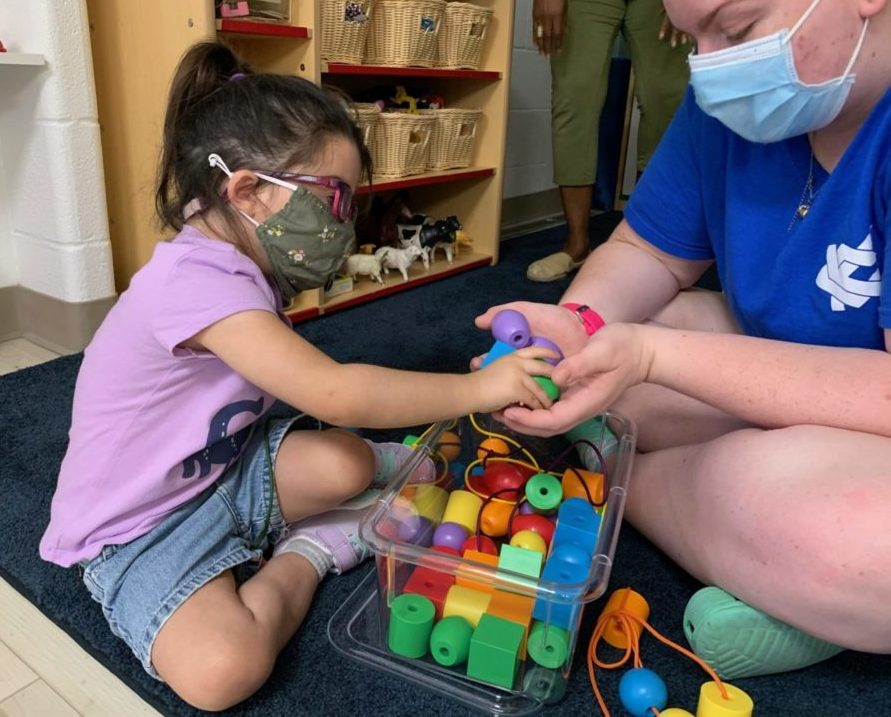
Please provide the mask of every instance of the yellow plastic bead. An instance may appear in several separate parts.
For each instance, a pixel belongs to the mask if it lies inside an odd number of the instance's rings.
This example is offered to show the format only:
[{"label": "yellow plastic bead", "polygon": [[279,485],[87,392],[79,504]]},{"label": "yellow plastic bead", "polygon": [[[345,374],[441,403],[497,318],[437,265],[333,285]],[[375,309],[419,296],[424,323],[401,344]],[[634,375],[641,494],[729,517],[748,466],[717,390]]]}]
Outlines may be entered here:
[{"label": "yellow plastic bead", "polygon": [[530,530],[522,530],[514,534],[510,540],[511,545],[533,551],[536,551],[546,555],[547,551],[547,545],[544,539],[538,534]]},{"label": "yellow plastic bead", "polygon": [[696,717],[752,717],[754,706],[753,700],[742,690],[726,682],[722,683],[728,694],[728,699],[723,698],[716,682],[711,681],[703,684],[700,691],[699,702],[697,708]]},{"label": "yellow plastic bead", "polygon": [[435,524],[439,524],[444,510],[447,503],[449,494],[443,489],[431,484],[418,485],[413,501],[414,507],[418,514],[427,518]]},{"label": "yellow plastic bead", "polygon": [[681,708],[673,708],[675,707],[660,711],[660,717],[694,717],[693,714]]},{"label": "yellow plastic bead", "polygon": [[475,629],[482,615],[485,613],[491,598],[491,594],[455,584],[449,589],[443,607],[443,618],[453,615],[458,615],[466,619]]},{"label": "yellow plastic bead", "polygon": [[[622,588],[613,592],[603,609],[602,614],[617,609],[622,609],[645,621],[649,617],[650,611],[649,605],[642,595],[629,588]],[[603,633],[603,639],[612,646],[618,649],[626,649],[628,645],[626,633],[623,624],[630,624],[630,628],[636,639],[639,637],[643,628],[639,622],[634,620],[622,621],[617,616],[609,619],[608,623]]]},{"label": "yellow plastic bead", "polygon": [[477,523],[483,499],[468,491],[462,490],[455,490],[449,496],[445,511],[442,517],[442,522],[452,522],[463,526],[470,535],[477,533]]}]

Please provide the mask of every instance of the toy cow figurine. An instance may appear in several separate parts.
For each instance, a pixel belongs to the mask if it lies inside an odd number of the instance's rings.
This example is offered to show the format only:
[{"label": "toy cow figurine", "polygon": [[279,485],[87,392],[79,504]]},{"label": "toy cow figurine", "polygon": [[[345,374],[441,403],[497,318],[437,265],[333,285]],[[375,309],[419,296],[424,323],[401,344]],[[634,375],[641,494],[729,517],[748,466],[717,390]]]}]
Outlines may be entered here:
[{"label": "toy cow figurine", "polygon": [[375,252],[374,256],[380,260],[384,273],[388,274],[390,268],[397,269],[401,274],[405,282],[409,279],[407,271],[410,265],[423,254],[419,245],[411,244],[405,248],[399,249],[391,247],[382,247]]},{"label": "toy cow figurine", "polygon": [[345,269],[345,273],[354,278],[358,275],[365,275],[370,277],[377,282],[383,284],[383,280],[381,276],[382,268],[380,259],[376,256],[372,254],[364,254],[360,253],[349,256],[346,261]]}]

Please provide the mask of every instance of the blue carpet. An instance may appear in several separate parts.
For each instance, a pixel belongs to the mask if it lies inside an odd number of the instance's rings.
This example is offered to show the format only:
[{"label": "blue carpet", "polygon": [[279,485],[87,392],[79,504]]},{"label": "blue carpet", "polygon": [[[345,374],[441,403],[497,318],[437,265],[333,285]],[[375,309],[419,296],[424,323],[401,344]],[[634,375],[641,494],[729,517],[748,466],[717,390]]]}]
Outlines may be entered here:
[{"label": "blue carpet", "polygon": [[[163,685],[149,678],[122,643],[112,636],[98,606],[88,595],[75,573],[40,561],[36,548],[45,525],[58,468],[66,446],[74,384],[81,356],[63,358],[0,378],[0,437],[4,456],[0,464],[0,542],[0,574],[61,628],[164,715],[198,715]],[[558,298],[569,280],[542,285],[525,280],[525,267],[530,261],[558,248],[562,238],[559,228],[504,243],[501,264],[421,287],[300,326],[299,332],[340,361],[362,361],[409,369],[463,371],[470,357],[487,349],[491,339],[472,325],[473,317],[493,304],[520,298],[552,302]],[[451,717],[474,714],[454,702],[344,658],[328,644],[326,622],[367,572],[367,565],[350,574],[324,581],[301,633],[286,647],[269,682],[253,697],[226,715],[440,715]],[[766,717],[791,716],[891,715],[891,658],[848,652],[817,666],[787,675],[738,681],[738,685],[754,698],[757,714]],[[699,586],[628,526],[622,529],[610,587],[632,586],[650,601],[652,625],[673,639],[682,642],[681,618],[686,601]],[[643,642],[643,663],[660,674],[669,686],[670,704],[694,711],[703,673],[689,660],[649,639]],[[588,608],[569,689],[563,702],[542,712],[546,715],[597,714],[583,664],[584,647],[602,604]],[[615,714],[622,714],[617,697],[618,670],[600,674],[601,687]]]}]

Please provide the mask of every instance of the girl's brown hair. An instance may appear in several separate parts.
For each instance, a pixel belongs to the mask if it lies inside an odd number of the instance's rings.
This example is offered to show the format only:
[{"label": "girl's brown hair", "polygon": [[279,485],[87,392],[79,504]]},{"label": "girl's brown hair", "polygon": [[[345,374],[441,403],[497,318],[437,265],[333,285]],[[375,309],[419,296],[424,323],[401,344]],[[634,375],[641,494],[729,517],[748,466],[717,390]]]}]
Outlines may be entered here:
[{"label": "girl's brown hair", "polygon": [[232,235],[243,241],[243,226],[233,209],[224,199],[222,189],[226,176],[208,165],[208,155],[217,152],[232,171],[240,169],[263,169],[269,171],[284,171],[296,165],[308,165],[317,160],[333,138],[343,137],[353,141],[359,152],[363,178],[371,178],[371,159],[345,98],[295,76],[254,73],[228,46],[214,42],[202,42],[191,47],[180,61],[172,81],[166,112],[155,196],[156,206],[162,229],[181,230],[185,222],[184,210],[193,201],[203,210],[210,209],[222,217]]}]

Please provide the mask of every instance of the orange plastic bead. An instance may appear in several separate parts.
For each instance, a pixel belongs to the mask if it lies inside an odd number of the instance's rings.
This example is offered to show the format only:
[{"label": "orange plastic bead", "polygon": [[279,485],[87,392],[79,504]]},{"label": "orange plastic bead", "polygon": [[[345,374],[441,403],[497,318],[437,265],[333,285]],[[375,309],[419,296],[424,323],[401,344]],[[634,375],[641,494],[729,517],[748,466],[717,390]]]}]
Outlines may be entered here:
[{"label": "orange plastic bead", "polygon": [[[649,618],[650,610],[648,603],[640,594],[631,589],[626,587],[613,592],[606,604],[601,615],[613,610],[622,609],[634,615],[642,620]],[[603,639],[612,646],[618,649],[626,649],[628,645],[627,635],[623,625],[628,624],[636,640],[640,635],[643,628],[639,622],[633,620],[623,621],[615,617],[609,619],[603,634]]]},{"label": "orange plastic bead", "polygon": [[445,460],[450,462],[455,460],[459,457],[461,450],[461,444],[460,437],[455,433],[451,431],[444,431],[441,435],[437,446],[438,450],[443,456]]},{"label": "orange plastic bead", "polygon": [[[565,470],[562,479],[563,499],[578,498],[599,503],[603,502],[603,474],[571,467]],[[586,486],[588,490],[584,491]]]},{"label": "orange plastic bead", "polygon": [[484,460],[488,457],[507,457],[510,453],[510,448],[506,441],[500,438],[492,437],[488,437],[479,444],[477,451],[477,456],[480,461]]},{"label": "orange plastic bead", "polygon": [[498,537],[507,535],[510,516],[514,508],[514,504],[492,500],[485,504],[482,509],[480,516],[480,527],[483,534],[493,537]]}]

